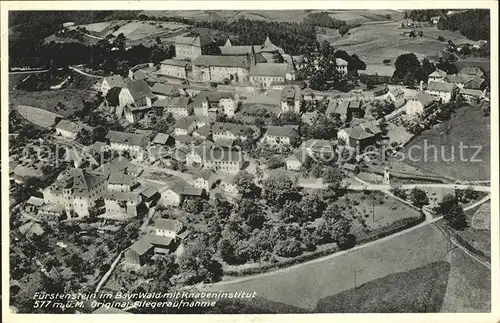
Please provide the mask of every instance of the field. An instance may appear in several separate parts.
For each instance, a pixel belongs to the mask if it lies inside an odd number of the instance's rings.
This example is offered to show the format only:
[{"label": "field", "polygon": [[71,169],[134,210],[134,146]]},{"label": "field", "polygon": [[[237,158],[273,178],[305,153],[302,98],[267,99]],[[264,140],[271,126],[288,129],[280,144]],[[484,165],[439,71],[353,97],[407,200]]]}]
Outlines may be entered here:
[{"label": "field", "polygon": [[[491,258],[491,234],[490,230],[479,230],[473,227],[471,224],[472,219],[478,209],[485,209],[479,206],[465,212],[468,220],[469,226],[461,231],[458,231],[457,234],[475,248],[479,250],[484,253],[487,258]],[[490,202],[486,202],[483,206],[490,206]],[[489,214],[485,214],[484,216],[491,216],[491,211]],[[486,208],[485,211],[491,210],[491,208]]]},{"label": "field", "polygon": [[386,22],[388,23],[366,24],[359,27],[351,29],[348,34],[341,38],[337,38],[333,40],[332,45],[337,49],[341,49],[351,53],[355,53],[368,65],[382,65],[383,59],[390,59],[393,63],[399,55],[410,52],[415,53],[419,59],[436,54],[446,46],[446,42],[437,41],[437,36],[443,36],[446,41],[451,40],[458,44],[466,42],[468,40],[457,32],[453,32],[432,27],[424,27],[421,29],[425,36],[411,39],[402,35],[403,30],[398,28],[401,22]]},{"label": "field", "polygon": [[[409,164],[428,170],[436,174],[441,174],[448,177],[467,180],[490,180],[490,117],[484,117],[480,108],[476,106],[464,106],[457,111],[455,116],[450,121],[439,124],[417,136],[407,147],[418,146],[422,148],[422,153],[418,159],[415,155],[412,161],[408,160]],[[463,148],[463,154],[461,157],[460,148],[461,143],[470,148]],[[482,147],[476,156],[474,155],[478,149],[472,147],[478,146]],[[446,137],[442,133],[446,132],[450,123],[451,125]],[[423,154],[427,150],[427,159]],[[432,145],[436,148],[434,153]],[[469,161],[473,156],[475,159]],[[444,145],[440,144],[444,141]],[[437,158],[433,157],[437,154]],[[450,156],[454,156],[453,160]]]}]

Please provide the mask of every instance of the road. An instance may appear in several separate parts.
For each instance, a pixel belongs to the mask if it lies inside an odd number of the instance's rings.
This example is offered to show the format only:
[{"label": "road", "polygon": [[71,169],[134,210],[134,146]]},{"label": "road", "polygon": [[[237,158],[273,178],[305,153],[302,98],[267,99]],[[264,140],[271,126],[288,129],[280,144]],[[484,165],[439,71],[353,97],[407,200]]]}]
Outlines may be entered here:
[{"label": "road", "polygon": [[73,66],[70,66],[69,68],[74,71],[80,74],[85,76],[99,78],[103,78],[103,76],[95,75],[87,73]]},{"label": "road", "polygon": [[44,73],[50,71],[47,69],[43,69],[45,70],[34,70],[20,71],[16,71],[10,72],[7,74],[11,75],[24,74],[29,74]]}]

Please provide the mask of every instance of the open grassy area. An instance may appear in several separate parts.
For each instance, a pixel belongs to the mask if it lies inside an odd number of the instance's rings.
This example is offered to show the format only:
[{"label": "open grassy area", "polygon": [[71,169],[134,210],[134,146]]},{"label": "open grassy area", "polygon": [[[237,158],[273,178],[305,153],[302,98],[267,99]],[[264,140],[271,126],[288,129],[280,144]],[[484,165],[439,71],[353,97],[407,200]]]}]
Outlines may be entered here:
[{"label": "open grassy area", "polygon": [[379,279],[374,280],[353,289],[322,299],[318,303],[315,312],[320,313],[400,313],[404,312],[421,313],[434,313],[440,310],[446,290],[450,268],[450,264],[444,261],[439,261],[417,268],[404,272],[391,274]]},{"label": "open grassy area", "polygon": [[[490,145],[490,117],[485,117],[479,107],[475,106],[464,106],[457,111],[450,121],[439,124],[417,136],[406,148],[406,156],[409,156],[408,152],[411,147],[421,147],[421,151],[413,148],[412,159],[407,161],[410,164],[430,171],[434,173],[458,179],[471,180],[486,180],[490,179],[490,160],[491,156]],[[460,151],[460,143],[471,148],[464,148],[462,157]],[[477,146],[481,147],[479,152],[475,155],[478,148],[472,148],[472,146]],[[427,158],[425,158],[424,151],[427,151]],[[445,133],[448,129],[450,127],[447,136]],[[434,151],[431,146],[437,147]],[[452,160],[450,156],[454,157]]]},{"label": "open grassy area", "polygon": [[392,22],[372,24],[365,24],[359,27],[351,29],[348,34],[341,38],[335,39],[332,44],[336,48],[344,50],[350,53],[355,53],[364,61],[369,65],[376,64],[382,64],[383,59],[390,59],[393,63],[399,55],[410,52],[415,53],[419,59],[432,55],[435,55],[446,46],[446,42],[442,42],[436,39],[442,35],[446,41],[451,40],[457,44],[466,42],[467,40],[464,36],[460,35],[458,31],[454,32],[444,30],[440,30],[434,27],[424,27],[421,29],[425,36],[411,39],[402,35],[403,30],[398,28],[401,23],[400,21]]}]

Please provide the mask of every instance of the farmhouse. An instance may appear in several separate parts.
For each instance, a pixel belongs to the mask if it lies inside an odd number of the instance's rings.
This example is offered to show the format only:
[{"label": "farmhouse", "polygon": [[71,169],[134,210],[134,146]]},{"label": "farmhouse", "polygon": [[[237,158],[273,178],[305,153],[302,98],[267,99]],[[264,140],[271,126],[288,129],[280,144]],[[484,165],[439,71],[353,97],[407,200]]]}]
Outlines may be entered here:
[{"label": "farmhouse", "polygon": [[417,93],[416,96],[409,98],[404,106],[405,113],[409,116],[416,116],[422,114],[426,110],[436,106],[437,101],[436,97],[426,93]]},{"label": "farmhouse", "polygon": [[211,133],[211,130],[209,125],[205,125],[195,130],[192,135],[194,138],[204,140],[208,138]]},{"label": "farmhouse", "polygon": [[215,122],[212,126],[212,137],[215,141],[223,139],[230,140],[234,140],[238,139],[242,141],[246,141],[248,139],[248,135],[251,134],[251,129],[249,126],[240,124],[228,123],[219,122]]},{"label": "farmhouse", "polygon": [[437,97],[444,103],[447,103],[454,99],[459,90],[457,86],[456,87],[453,83],[441,82],[430,82],[427,87],[426,91],[424,92]]},{"label": "farmhouse", "polygon": [[138,122],[144,118],[148,113],[152,111],[152,107],[147,105],[143,106],[129,105],[127,105],[123,107],[123,115],[125,119],[128,123],[134,124]]},{"label": "farmhouse", "polygon": [[126,192],[108,191],[104,196],[104,200],[106,213],[110,215],[119,214],[124,214],[128,216],[135,217],[138,213],[138,208],[142,201],[141,196],[136,192]]},{"label": "farmhouse", "polygon": [[267,131],[263,139],[266,144],[273,145],[290,145],[292,137],[296,134],[297,126],[286,125],[282,126],[268,126]]},{"label": "farmhouse", "polygon": [[443,81],[447,74],[446,72],[439,69],[436,69],[435,71],[431,73],[428,77],[428,81],[431,82],[439,81]]},{"label": "farmhouse", "polygon": [[190,65],[188,61],[169,59],[160,62],[159,71],[156,73],[168,76],[177,78],[186,79],[188,75],[188,69]]},{"label": "farmhouse", "polygon": [[174,133],[176,136],[185,135],[189,135],[195,128],[196,130],[196,124],[194,120],[190,118],[185,117],[180,119],[175,123],[174,128]]},{"label": "farmhouse", "polygon": [[215,40],[209,35],[201,35],[194,37],[176,37],[175,42],[176,60],[186,59],[193,60],[202,55],[212,54],[217,48]]},{"label": "farmhouse", "polygon": [[478,103],[481,99],[485,97],[485,95],[484,91],[471,89],[461,89],[459,93],[467,102],[472,103]]},{"label": "farmhouse", "polygon": [[75,123],[68,120],[63,119],[55,126],[56,134],[64,137],[70,139],[76,139],[77,136],[83,128],[83,127]]},{"label": "farmhouse", "polygon": [[287,112],[291,111],[295,113],[299,113],[300,111],[301,95],[300,87],[298,86],[287,86],[282,90],[281,101],[281,111],[283,112]]},{"label": "farmhouse", "polygon": [[140,159],[142,158],[144,153],[143,149],[147,146],[148,142],[148,138],[142,135],[135,134],[124,132],[113,131],[109,131],[106,137],[111,150],[123,152],[126,151],[136,157]]},{"label": "farmhouse", "polygon": [[475,77],[465,82],[463,88],[467,89],[478,90],[483,90],[485,87],[485,82],[483,78],[477,77]]},{"label": "farmhouse", "polygon": [[152,103],[152,100],[156,99],[156,95],[153,94],[150,88],[147,83],[143,80],[137,80],[129,83],[120,91],[119,96],[119,104],[122,108],[127,105],[134,105],[139,107],[146,106],[151,107]]},{"label": "farmhouse", "polygon": [[455,84],[460,89],[465,87],[466,86],[464,85],[476,77],[469,75],[454,74],[456,75],[448,75],[440,82],[446,82]]},{"label": "farmhouse", "polygon": [[243,161],[243,157],[240,151],[229,150],[217,148],[210,148],[205,150],[204,155],[204,168],[218,172],[232,174],[236,174],[240,171]]},{"label": "farmhouse", "polygon": [[339,58],[336,58],[336,68],[337,72],[338,72],[342,75],[346,75],[348,72],[348,62],[343,59]]},{"label": "farmhouse", "polygon": [[173,97],[177,97],[181,95],[181,91],[176,87],[170,84],[155,83],[151,89],[152,93],[156,96],[158,100],[160,100]]},{"label": "farmhouse", "polygon": [[220,82],[226,79],[231,81],[240,82],[246,82],[248,79],[250,64],[251,64],[249,58],[245,56],[229,56],[201,55],[193,61],[193,79],[206,82],[210,81],[215,82]]},{"label": "farmhouse", "polygon": [[175,140],[169,135],[164,133],[158,133],[153,140],[152,143],[157,145],[166,146],[172,146],[175,144]]},{"label": "farmhouse", "polygon": [[185,182],[181,181],[176,183],[172,186],[164,189],[160,191],[160,195],[161,195],[159,203],[162,205],[167,206],[179,206],[182,202],[182,193],[183,189],[186,184]]},{"label": "farmhouse", "polygon": [[467,66],[460,70],[459,75],[469,75],[475,77],[484,78],[485,76],[484,72],[478,67],[476,66]]},{"label": "farmhouse", "polygon": [[405,95],[403,90],[399,88],[394,88],[390,90],[389,90],[386,95],[386,99],[393,103],[396,109],[401,107],[404,105],[405,101]]},{"label": "farmhouse", "polygon": [[285,166],[287,170],[296,171],[300,171],[305,160],[306,156],[302,150],[298,150],[298,151],[294,153],[287,158],[285,160]]},{"label": "farmhouse", "polygon": [[53,184],[43,190],[43,196],[45,204],[59,204],[64,206],[66,213],[71,217],[86,217],[90,215],[89,210],[94,205],[96,201],[102,197],[106,190],[106,178],[102,176],[90,173],[82,169],[75,168],[62,172]]},{"label": "farmhouse", "polygon": [[181,96],[171,97],[156,101],[153,105],[155,111],[162,115],[170,113],[176,118],[187,117],[189,114],[189,108],[192,101],[191,97]]},{"label": "farmhouse", "polygon": [[219,179],[215,172],[211,170],[198,170],[194,172],[193,177],[193,183],[194,187],[198,188],[203,189],[207,192],[211,190],[218,180]]},{"label": "farmhouse", "polygon": [[309,139],[301,144],[300,149],[306,154],[312,157],[326,157],[334,153],[334,146],[332,142],[328,140],[318,139]]},{"label": "farmhouse", "polygon": [[372,123],[365,123],[354,127],[342,129],[338,131],[337,137],[345,142],[347,147],[355,148],[358,152],[362,152],[367,147],[375,144],[380,137],[381,130],[378,126]]},{"label": "farmhouse", "polygon": [[122,88],[126,86],[126,84],[122,76],[118,75],[113,75],[104,78],[101,84],[100,91],[102,92],[103,96],[106,96],[109,90],[114,87]]},{"label": "farmhouse", "polygon": [[287,63],[257,63],[250,68],[249,76],[250,84],[257,87],[267,88],[271,87],[271,83],[278,83],[282,82],[295,80],[295,72],[293,68],[294,67]]},{"label": "farmhouse", "polygon": [[239,101],[239,97],[237,93],[220,91],[201,91],[194,99],[194,104],[193,102],[194,112],[195,116],[209,116],[209,111],[212,109],[216,111],[216,113],[222,113],[230,117],[234,115],[238,107]]}]

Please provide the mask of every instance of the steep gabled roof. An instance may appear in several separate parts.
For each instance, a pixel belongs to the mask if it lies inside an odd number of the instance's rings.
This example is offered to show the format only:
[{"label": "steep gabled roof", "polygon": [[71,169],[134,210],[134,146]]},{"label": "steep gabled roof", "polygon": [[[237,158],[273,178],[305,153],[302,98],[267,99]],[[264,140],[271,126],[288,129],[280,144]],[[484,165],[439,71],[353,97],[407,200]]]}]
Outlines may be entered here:
[{"label": "steep gabled roof", "polygon": [[288,137],[292,135],[297,129],[297,126],[287,125],[283,125],[285,126],[268,126],[267,131],[267,135],[269,136]]},{"label": "steep gabled roof", "polygon": [[148,84],[143,80],[134,80],[136,81],[129,82],[126,86],[130,93],[134,99],[135,100],[145,97],[149,97],[152,98],[156,96],[152,93],[152,92]]},{"label": "steep gabled roof", "polygon": [[429,82],[427,87],[427,91],[449,92],[452,92],[456,87],[453,83],[443,82]]},{"label": "steep gabled roof", "polygon": [[198,66],[207,66],[230,67],[238,67],[247,69],[251,66],[246,56],[229,56],[207,55],[202,55],[193,60],[193,65]]},{"label": "steep gabled roof", "polygon": [[122,76],[118,75],[114,75],[106,77],[104,79],[112,89],[114,87],[118,87],[122,88],[126,86],[126,84]]},{"label": "steep gabled roof", "polygon": [[64,119],[57,123],[58,124],[54,127],[57,129],[59,129],[74,133],[76,133],[80,132],[83,127],[75,123],[65,119]]},{"label": "steep gabled roof", "polygon": [[259,76],[280,77],[285,77],[288,67],[288,63],[258,63],[250,68],[250,75],[253,76]]},{"label": "steep gabled roof", "polygon": [[135,134],[132,133],[115,131],[110,130],[106,136],[106,138],[111,141],[109,142],[117,143],[133,145],[139,145],[146,141],[147,139],[148,138],[143,135]]}]

